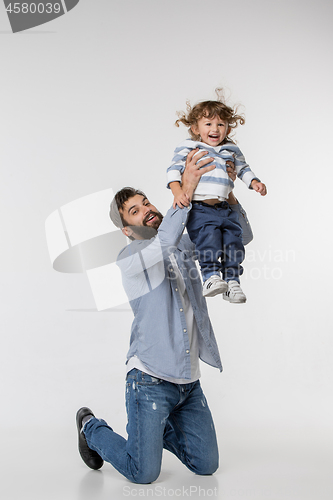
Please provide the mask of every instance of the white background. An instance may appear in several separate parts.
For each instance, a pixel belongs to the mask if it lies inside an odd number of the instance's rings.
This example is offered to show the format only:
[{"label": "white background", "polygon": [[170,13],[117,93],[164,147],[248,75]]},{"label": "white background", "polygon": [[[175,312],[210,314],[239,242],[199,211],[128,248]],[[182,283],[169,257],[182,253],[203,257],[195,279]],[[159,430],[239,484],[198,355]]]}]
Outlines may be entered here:
[{"label": "white background", "polygon": [[108,498],[116,491],[122,499],[127,482],[108,465],[99,473],[87,472],[76,451],[75,414],[80,406],[90,405],[97,415],[105,418],[114,429],[125,436],[124,365],[132,317],[128,304],[103,312],[97,312],[86,275],[58,273],[51,268],[43,226],[50,213],[75,199],[111,187],[115,191],[127,184],[142,189],[163,213],[173,201],[165,185],[165,174],[175,146],[188,136],[185,128],[175,128],[176,111],[185,109],[186,101],[214,99],[214,88],[225,87],[229,105],[242,104],[247,123],[236,131],[236,139],[251,167],[269,188],[264,199],[237,181],[235,191],[251,221],[255,237],[249,246],[243,285],[249,301],[236,307],[216,297],[209,301],[209,310],[221,351],[224,373],[202,365],[202,383],[215,419],[222,463],[213,478],[196,478],[168,453],[158,484],[169,488],[200,485],[218,490],[221,499],[332,499],[332,312],[331,272],[332,222],[328,200],[331,194],[332,74],[332,3],[322,0],[274,1],[123,0],[80,1],[76,8],[51,23],[12,35],[4,7],[0,5],[1,95],[0,201],[1,205],[1,417],[2,441],[1,466],[5,480],[0,480],[6,499],[31,498]]}]

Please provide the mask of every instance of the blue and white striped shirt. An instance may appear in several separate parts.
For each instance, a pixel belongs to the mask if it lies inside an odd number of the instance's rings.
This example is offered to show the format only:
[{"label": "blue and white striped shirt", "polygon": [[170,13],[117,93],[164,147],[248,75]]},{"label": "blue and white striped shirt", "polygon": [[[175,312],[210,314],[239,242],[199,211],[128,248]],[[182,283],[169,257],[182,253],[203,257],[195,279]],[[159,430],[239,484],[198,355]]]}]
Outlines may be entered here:
[{"label": "blue and white striped shirt", "polygon": [[216,147],[213,147],[201,142],[188,139],[180,144],[175,150],[171,166],[167,170],[167,185],[175,181],[181,182],[181,178],[185,168],[185,164],[188,153],[196,148],[208,151],[208,156],[213,158],[213,163],[217,168],[202,175],[194,194],[193,200],[200,199],[204,196],[209,196],[215,198],[226,199],[234,187],[234,184],[228,175],[226,162],[230,161],[234,162],[237,175],[249,188],[253,179],[259,180],[251,170],[238,146],[230,142]]}]

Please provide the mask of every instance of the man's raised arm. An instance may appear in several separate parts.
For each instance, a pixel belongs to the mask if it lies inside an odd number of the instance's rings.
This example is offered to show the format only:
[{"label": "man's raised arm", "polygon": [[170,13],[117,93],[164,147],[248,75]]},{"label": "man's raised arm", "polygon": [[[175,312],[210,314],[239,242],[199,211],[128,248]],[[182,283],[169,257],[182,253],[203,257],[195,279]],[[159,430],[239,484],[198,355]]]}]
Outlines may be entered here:
[{"label": "man's raised arm", "polygon": [[173,252],[183,233],[187,221],[189,210],[188,208],[192,199],[195,190],[201,176],[205,173],[214,169],[216,165],[207,165],[213,160],[210,158],[200,161],[201,158],[207,154],[207,152],[201,152],[193,158],[194,154],[199,150],[194,150],[187,156],[186,165],[182,179],[182,185],[188,197],[189,202],[187,206],[181,209],[177,207],[174,209],[171,207],[164,218],[157,231],[157,235],[149,240],[136,240],[126,247],[120,253],[117,260],[117,264],[121,268],[122,272],[128,276],[136,275],[147,269],[151,268],[160,262]]}]

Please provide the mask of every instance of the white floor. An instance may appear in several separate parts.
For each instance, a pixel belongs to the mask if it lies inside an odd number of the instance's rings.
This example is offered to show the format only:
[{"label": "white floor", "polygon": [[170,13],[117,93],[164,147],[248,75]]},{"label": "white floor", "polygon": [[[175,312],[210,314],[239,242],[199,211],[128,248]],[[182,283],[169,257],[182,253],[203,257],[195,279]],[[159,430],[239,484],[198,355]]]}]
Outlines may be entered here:
[{"label": "white floor", "polygon": [[168,451],[164,453],[162,472],[157,481],[150,485],[133,485],[116,472],[108,463],[99,471],[91,471],[84,465],[78,454],[76,444],[76,434],[72,428],[62,432],[58,429],[49,430],[27,429],[18,431],[14,429],[5,433],[2,438],[1,476],[0,489],[1,499],[8,500],[105,500],[127,498],[217,498],[225,500],[333,500],[333,461],[332,438],[323,434],[293,437],[286,431],[275,434],[246,430],[228,429],[228,433],[221,438],[221,429],[218,429],[220,453],[220,468],[214,476],[200,477],[191,473],[174,457]]}]

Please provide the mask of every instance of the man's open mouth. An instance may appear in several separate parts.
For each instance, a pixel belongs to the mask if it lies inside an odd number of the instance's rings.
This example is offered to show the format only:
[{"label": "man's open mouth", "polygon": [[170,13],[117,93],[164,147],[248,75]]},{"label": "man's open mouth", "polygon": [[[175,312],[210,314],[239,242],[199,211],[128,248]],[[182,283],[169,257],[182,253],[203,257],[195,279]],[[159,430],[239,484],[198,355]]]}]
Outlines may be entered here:
[{"label": "man's open mouth", "polygon": [[144,223],[147,224],[152,221],[156,218],[156,214],[154,213],[150,213],[152,214],[148,214],[144,220]]}]

